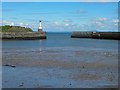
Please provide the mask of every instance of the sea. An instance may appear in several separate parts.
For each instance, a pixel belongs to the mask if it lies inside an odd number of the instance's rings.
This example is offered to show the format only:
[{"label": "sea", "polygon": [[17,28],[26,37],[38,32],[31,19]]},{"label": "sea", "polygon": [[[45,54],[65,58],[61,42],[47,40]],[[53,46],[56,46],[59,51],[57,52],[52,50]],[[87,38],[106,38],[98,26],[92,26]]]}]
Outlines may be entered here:
[{"label": "sea", "polygon": [[2,48],[19,48],[17,49],[22,48],[37,48],[42,47],[40,48],[55,47],[73,47],[74,50],[77,47],[85,48],[90,49],[108,49],[117,50],[118,48],[118,40],[104,40],[106,39],[102,40],[98,39],[84,38],[73,38],[69,37],[71,36],[71,33],[47,33],[47,39],[41,40],[3,40],[2,43]]}]

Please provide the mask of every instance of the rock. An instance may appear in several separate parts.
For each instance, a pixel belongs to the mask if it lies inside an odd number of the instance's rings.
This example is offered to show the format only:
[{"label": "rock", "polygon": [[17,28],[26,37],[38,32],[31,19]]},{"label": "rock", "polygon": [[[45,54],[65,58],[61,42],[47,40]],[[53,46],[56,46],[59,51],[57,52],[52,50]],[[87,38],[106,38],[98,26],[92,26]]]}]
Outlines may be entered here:
[{"label": "rock", "polygon": [[6,64],[2,66],[7,66],[15,68],[17,66],[13,65]]},{"label": "rock", "polygon": [[84,66],[81,68],[86,68]]},{"label": "rock", "polygon": [[15,68],[16,66],[15,65],[11,65],[11,67]]},{"label": "rock", "polygon": [[5,64],[4,66],[11,66],[9,64]]},{"label": "rock", "polygon": [[109,55],[109,57],[113,55],[109,54],[108,57]]},{"label": "rock", "polygon": [[6,83],[9,81],[4,81]]},{"label": "rock", "polygon": [[24,85],[24,83],[22,83],[19,85],[20,87]]}]

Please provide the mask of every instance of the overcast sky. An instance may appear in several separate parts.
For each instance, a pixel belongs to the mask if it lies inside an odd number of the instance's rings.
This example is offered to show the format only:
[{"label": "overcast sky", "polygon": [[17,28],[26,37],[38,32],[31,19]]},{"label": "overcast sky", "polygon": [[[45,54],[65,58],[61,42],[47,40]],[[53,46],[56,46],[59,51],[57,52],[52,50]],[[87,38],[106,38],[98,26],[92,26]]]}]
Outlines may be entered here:
[{"label": "overcast sky", "polygon": [[[109,2],[105,3],[97,2],[98,3],[92,2],[43,2],[15,2],[3,2],[1,11],[2,13],[2,21],[0,21],[3,25],[17,25],[29,27],[33,29],[36,32],[39,24],[39,20],[42,20],[42,23],[44,31],[51,32],[62,32],[81,31],[117,31],[118,23],[118,3],[116,2]],[[92,1],[106,1],[104,0],[91,0]],[[107,1],[112,1],[114,0],[105,0]],[[87,0],[87,1],[91,1],[89,0]],[[117,1],[119,0],[115,0]]]}]

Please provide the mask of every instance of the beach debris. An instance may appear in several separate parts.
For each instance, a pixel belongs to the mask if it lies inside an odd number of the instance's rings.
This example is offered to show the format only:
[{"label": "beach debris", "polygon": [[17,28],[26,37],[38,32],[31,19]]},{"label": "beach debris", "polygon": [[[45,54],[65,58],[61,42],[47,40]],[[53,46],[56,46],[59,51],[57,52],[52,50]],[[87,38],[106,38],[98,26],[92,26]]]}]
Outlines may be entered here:
[{"label": "beach debris", "polygon": [[16,66],[15,65],[11,65],[11,67],[15,68]]},{"label": "beach debris", "polygon": [[112,56],[112,53],[110,52],[106,52],[104,53],[106,56],[110,56],[108,57]]},{"label": "beach debris", "polygon": [[109,77],[109,81],[113,81],[113,78],[111,77]]},{"label": "beach debris", "polygon": [[7,66],[15,68],[17,66],[14,65],[6,64],[2,66]]},{"label": "beach debris", "polygon": [[112,81],[113,81],[113,75],[112,74],[108,74],[107,76],[107,80]]},{"label": "beach debris", "polygon": [[71,83],[68,85],[73,85]]},{"label": "beach debris", "polygon": [[4,64],[6,65],[2,65],[5,66],[11,66],[8,64]]},{"label": "beach debris", "polygon": [[19,85],[20,87],[24,85],[24,83],[22,83]]},{"label": "beach debris", "polygon": [[83,65],[82,68],[85,68]]}]

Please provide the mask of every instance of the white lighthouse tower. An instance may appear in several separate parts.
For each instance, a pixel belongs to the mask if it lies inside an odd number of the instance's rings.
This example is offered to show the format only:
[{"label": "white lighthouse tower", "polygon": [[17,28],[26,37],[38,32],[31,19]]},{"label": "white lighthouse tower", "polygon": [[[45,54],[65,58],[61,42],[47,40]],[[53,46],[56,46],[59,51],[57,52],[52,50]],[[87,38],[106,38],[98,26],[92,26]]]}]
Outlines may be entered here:
[{"label": "white lighthouse tower", "polygon": [[42,26],[41,21],[40,19],[38,30],[38,32],[42,32]]}]

